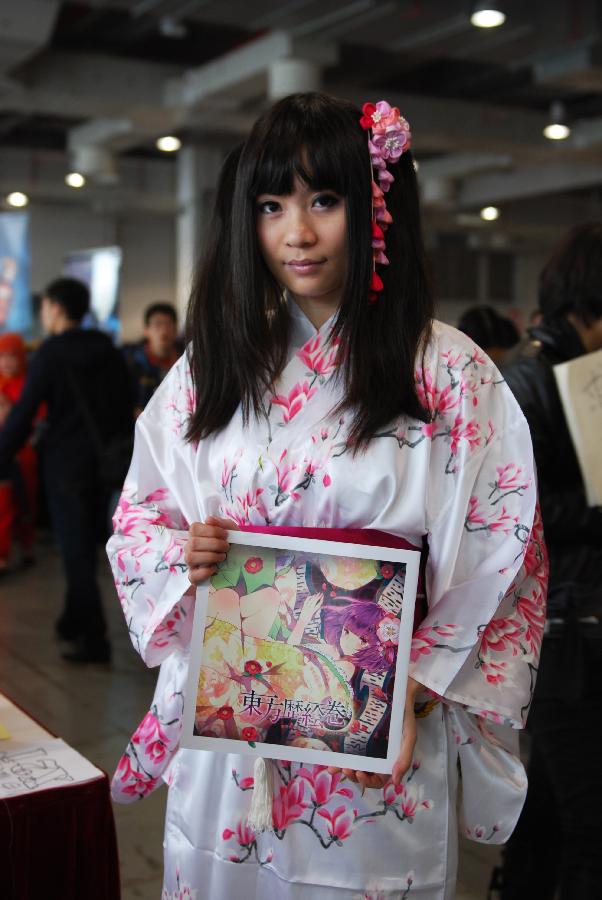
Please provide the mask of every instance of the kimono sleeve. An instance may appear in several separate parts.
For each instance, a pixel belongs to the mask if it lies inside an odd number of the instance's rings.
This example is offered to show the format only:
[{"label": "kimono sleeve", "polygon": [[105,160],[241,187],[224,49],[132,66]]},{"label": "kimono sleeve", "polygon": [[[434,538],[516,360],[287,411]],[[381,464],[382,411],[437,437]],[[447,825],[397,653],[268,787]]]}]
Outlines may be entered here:
[{"label": "kimono sleeve", "polygon": [[[535,472],[529,428],[513,396],[497,372],[497,384],[488,379],[487,389],[481,389],[477,409],[457,407],[453,413],[458,429],[444,451],[444,440],[432,455],[430,489],[429,556],[427,566],[428,613],[413,636],[410,675],[447,701],[461,704],[471,712],[502,724],[523,727],[532,697],[545,619],[547,561],[538,506]],[[473,436],[472,446],[464,440],[465,453],[459,439],[462,429]],[[435,422],[434,437],[444,430]]]},{"label": "kimono sleeve", "polygon": [[189,581],[184,549],[190,523],[197,515],[194,498],[193,465],[196,448],[184,439],[187,421],[193,407],[193,394],[186,360],[183,356],[169,373],[137,421],[132,461],[113,520],[114,533],[106,546],[118,594],[134,646],[149,666],[159,665],[173,650],[185,648],[190,640],[194,591]]}]

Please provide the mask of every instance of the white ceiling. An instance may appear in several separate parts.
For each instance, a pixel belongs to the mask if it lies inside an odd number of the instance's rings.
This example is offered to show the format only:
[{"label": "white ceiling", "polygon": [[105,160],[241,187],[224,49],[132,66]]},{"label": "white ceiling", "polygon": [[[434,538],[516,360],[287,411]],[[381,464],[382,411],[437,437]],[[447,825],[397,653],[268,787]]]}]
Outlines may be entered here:
[{"label": "white ceiling", "polygon": [[[92,145],[114,156],[124,184],[133,165],[144,165],[158,135],[177,131],[186,141],[230,143],[244,136],[257,112],[269,104],[276,71],[281,78],[289,60],[303,65],[308,79],[319,80],[326,90],[359,102],[383,96],[397,104],[411,123],[424,199],[434,219],[457,226],[460,216],[489,203],[506,204],[512,213],[505,227],[520,228],[521,205],[532,229],[532,206],[550,197],[569,198],[573,217],[599,211],[602,176],[602,52],[600,4],[592,0],[536,0],[508,3],[508,19],[503,27],[486,33],[469,25],[465,0],[258,0],[88,0],[70,4],[57,0],[20,0],[0,12],[0,190],[11,189],[21,160],[29,172],[37,158],[37,178],[20,174],[24,187],[41,197],[52,195],[52,166],[68,166],[68,156]],[[556,145],[542,137],[551,99],[563,99],[574,117],[572,138]],[[159,178],[159,170],[172,171],[173,161],[158,160],[147,164],[159,180],[144,202],[165,213],[173,207],[170,178]],[[98,183],[88,194],[69,195],[74,203],[111,190]],[[566,214],[567,205],[556,218],[548,205],[542,233]],[[43,160],[49,175],[39,176]],[[170,29],[181,37],[164,37]]]}]

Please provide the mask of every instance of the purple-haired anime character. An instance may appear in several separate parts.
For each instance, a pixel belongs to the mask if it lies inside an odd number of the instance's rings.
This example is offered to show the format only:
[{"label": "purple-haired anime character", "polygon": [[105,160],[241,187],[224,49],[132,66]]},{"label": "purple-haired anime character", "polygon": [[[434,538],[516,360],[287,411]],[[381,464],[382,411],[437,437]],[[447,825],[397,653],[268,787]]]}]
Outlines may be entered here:
[{"label": "purple-haired anime character", "polygon": [[358,668],[377,673],[385,672],[394,663],[399,631],[399,620],[384,610],[375,601],[348,597],[339,597],[341,605],[323,604],[323,594],[317,594],[308,598],[299,618],[298,629],[302,633],[308,621],[320,610],[322,621],[322,630],[324,642],[334,651],[343,668],[349,668],[349,675]]},{"label": "purple-haired anime character", "polygon": [[[395,625],[392,617],[373,601],[346,597],[341,599],[346,601],[344,606],[323,606],[322,613],[324,639],[330,645],[336,647],[342,658],[354,663],[355,667],[378,673],[385,671],[393,664],[397,647]],[[387,627],[390,622],[392,627]]]}]

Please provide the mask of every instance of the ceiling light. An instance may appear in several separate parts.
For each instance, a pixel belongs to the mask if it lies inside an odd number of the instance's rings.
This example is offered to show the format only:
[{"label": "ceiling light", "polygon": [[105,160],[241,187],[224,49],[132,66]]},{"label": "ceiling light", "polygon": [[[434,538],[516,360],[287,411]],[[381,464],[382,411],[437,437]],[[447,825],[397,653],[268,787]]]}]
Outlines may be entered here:
[{"label": "ceiling light", "polygon": [[86,182],[85,177],[81,173],[77,172],[71,172],[65,176],[65,183],[69,186],[73,188],[80,188],[84,186]]},{"label": "ceiling light", "polygon": [[470,20],[473,26],[481,28],[491,28],[501,26],[506,21],[506,16],[500,7],[500,3],[490,1],[488,2],[477,2],[473,4]]},{"label": "ceiling light", "polygon": [[15,191],[10,193],[6,198],[6,202],[11,206],[20,208],[26,206],[29,202],[29,197],[24,193],[19,191]]},{"label": "ceiling light", "polygon": [[181,148],[181,143],[180,139],[174,136],[162,136],[155,142],[158,149],[164,152],[175,152]]},{"label": "ceiling light", "polygon": [[567,138],[570,134],[570,128],[564,124],[558,123],[551,123],[542,130],[545,137],[551,140],[562,140]]},{"label": "ceiling light", "polygon": [[182,39],[186,37],[188,32],[185,24],[184,24],[176,18],[172,16],[166,15],[159,20],[158,28],[159,34],[163,37],[171,39]]},{"label": "ceiling light", "polygon": [[551,140],[562,140],[569,137],[571,130],[567,123],[566,109],[563,103],[559,101],[552,103],[550,110],[550,121],[543,130],[544,136]]},{"label": "ceiling light", "polygon": [[480,209],[480,217],[485,221],[494,221],[498,218],[500,213],[498,208],[493,206],[488,206]]}]

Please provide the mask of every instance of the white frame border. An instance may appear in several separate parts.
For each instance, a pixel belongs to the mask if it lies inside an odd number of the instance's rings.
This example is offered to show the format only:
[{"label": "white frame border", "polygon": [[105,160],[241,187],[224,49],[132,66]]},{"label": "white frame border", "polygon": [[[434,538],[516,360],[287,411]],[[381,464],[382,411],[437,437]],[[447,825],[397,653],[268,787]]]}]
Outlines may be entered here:
[{"label": "white frame border", "polygon": [[197,587],[188,674],[185,695],[182,736],[180,746],[187,749],[197,749],[305,763],[357,769],[360,762],[362,771],[390,774],[401,747],[403,720],[416,596],[421,554],[419,550],[406,550],[359,544],[292,537],[262,533],[229,531],[227,540],[232,544],[283,550],[294,550],[323,555],[342,556],[391,562],[402,562],[406,564],[404,592],[395,675],[395,685],[392,705],[387,758],[379,758],[258,742],[254,748],[244,741],[226,738],[201,737],[193,734],[197,692],[202,655],[209,587],[209,581]]}]

